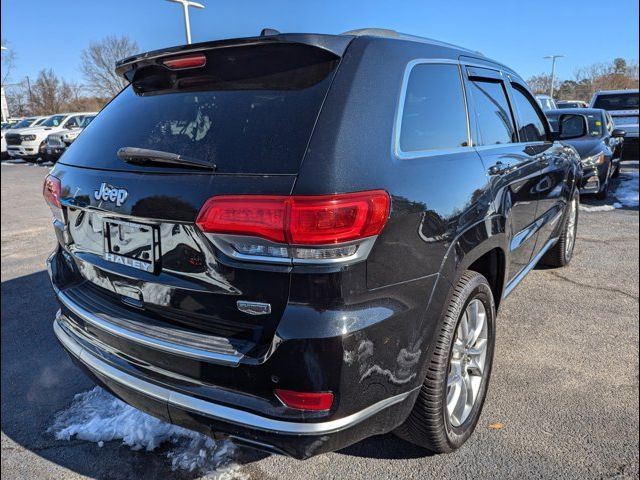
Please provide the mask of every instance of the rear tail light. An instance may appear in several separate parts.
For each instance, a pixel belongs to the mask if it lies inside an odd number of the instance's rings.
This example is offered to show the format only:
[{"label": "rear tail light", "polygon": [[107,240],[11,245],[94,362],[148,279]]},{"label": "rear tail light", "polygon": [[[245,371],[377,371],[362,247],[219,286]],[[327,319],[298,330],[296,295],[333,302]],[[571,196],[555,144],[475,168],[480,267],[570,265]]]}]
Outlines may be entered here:
[{"label": "rear tail light", "polygon": [[64,223],[64,217],[60,200],[61,196],[61,182],[56,176],[49,175],[44,179],[43,191],[43,195],[46,202],[49,206],[55,219],[60,222]]},{"label": "rear tail light", "polygon": [[329,410],[333,403],[334,395],[330,392],[298,392],[289,390],[277,389],[274,392],[278,399],[287,407],[303,410],[312,410],[314,411]]},{"label": "rear tail light", "polygon": [[162,64],[167,67],[173,70],[179,70],[184,69],[197,68],[202,67],[206,65],[206,55],[186,55],[188,56],[177,57],[171,58],[163,61]]},{"label": "rear tail light", "polygon": [[47,203],[52,207],[61,208],[60,198],[61,192],[61,183],[59,179],[49,174],[44,180],[43,191],[43,195]]},{"label": "rear tail light", "polygon": [[239,255],[297,259],[304,262],[329,261],[351,258],[362,252],[363,243],[370,247],[371,242],[364,242],[381,233],[389,215],[390,197],[384,190],[316,196],[276,196],[244,195],[216,196],[209,199],[200,211],[196,223],[203,232],[208,233],[214,242],[223,238]]}]

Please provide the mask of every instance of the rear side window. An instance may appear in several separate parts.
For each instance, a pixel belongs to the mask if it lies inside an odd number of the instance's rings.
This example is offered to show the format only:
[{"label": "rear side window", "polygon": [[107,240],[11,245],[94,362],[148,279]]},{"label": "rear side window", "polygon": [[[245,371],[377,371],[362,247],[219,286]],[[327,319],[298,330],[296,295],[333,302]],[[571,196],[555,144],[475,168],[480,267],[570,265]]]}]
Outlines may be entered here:
[{"label": "rear side window", "polygon": [[461,80],[458,66],[449,64],[418,64],[411,70],[406,89],[400,129],[399,147],[401,151],[407,153],[467,146],[467,118]]},{"label": "rear side window", "polygon": [[519,123],[519,134],[521,142],[533,142],[546,141],[546,133],[543,121],[537,111],[528,95],[526,95],[518,85],[512,84],[513,88],[513,98],[516,109],[518,113]]},{"label": "rear side window", "polygon": [[475,108],[475,112],[482,145],[495,145],[512,143],[517,141],[509,105],[503,83],[501,81],[479,80],[469,81],[470,85],[469,89]]},{"label": "rear side window", "polygon": [[159,65],[145,67],[137,71],[131,85],[101,111],[65,155],[63,162],[77,166],[121,170],[150,171],[160,167],[127,164],[117,157],[117,151],[124,147],[135,147],[173,153],[211,162],[216,165],[218,173],[296,174],[340,57],[322,49],[300,44],[274,44],[221,48],[206,52],[206,64],[204,68],[170,71]]}]

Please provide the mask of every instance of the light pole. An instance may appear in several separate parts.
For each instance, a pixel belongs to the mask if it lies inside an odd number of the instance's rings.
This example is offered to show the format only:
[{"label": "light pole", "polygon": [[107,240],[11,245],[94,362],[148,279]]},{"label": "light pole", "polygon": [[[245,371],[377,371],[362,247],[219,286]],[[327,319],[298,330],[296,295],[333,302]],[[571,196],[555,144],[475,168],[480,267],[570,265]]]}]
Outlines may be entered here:
[{"label": "light pole", "polygon": [[552,63],[551,74],[550,91],[549,95],[552,99],[553,97],[554,86],[555,74],[555,63],[557,58],[562,58],[565,56],[563,55],[548,55],[550,56],[545,56],[544,59],[551,59]]},{"label": "light pole", "polygon": [[191,44],[191,36],[189,16],[189,7],[199,8],[204,10],[205,6],[199,3],[188,0],[166,0],[168,1],[181,4],[183,8],[184,19],[185,27],[186,40],[187,44]]},{"label": "light pole", "polygon": [[[8,105],[6,99],[4,85],[0,85],[0,101],[1,119],[3,123],[8,119],[9,115]],[[8,50],[6,46],[1,46],[2,51]]]}]

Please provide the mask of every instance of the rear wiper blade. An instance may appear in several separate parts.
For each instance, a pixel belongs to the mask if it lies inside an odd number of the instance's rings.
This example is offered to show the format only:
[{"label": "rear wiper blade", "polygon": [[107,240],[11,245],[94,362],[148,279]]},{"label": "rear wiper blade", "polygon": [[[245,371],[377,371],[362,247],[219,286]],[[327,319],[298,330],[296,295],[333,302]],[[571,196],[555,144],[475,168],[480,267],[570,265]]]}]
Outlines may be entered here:
[{"label": "rear wiper blade", "polygon": [[117,156],[126,162],[143,164],[150,163],[177,165],[188,167],[205,169],[210,170],[216,170],[216,165],[206,161],[189,157],[174,153],[135,147],[122,147],[117,151]]}]

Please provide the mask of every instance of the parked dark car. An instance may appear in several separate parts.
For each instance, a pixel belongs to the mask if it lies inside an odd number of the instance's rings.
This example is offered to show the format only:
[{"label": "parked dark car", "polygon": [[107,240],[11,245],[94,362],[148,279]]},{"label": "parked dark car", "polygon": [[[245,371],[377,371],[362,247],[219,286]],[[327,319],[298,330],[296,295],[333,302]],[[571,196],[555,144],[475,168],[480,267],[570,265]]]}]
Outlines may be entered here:
[{"label": "parked dark car", "polygon": [[576,151],[559,142],[567,129],[586,134],[585,117],[568,114],[560,118],[560,133],[554,133],[524,81],[514,71],[471,50],[384,30],[363,30],[340,35],[277,34],[180,46],[128,58],[118,64],[117,71],[132,83],[102,110],[65,153],[45,181],[44,196],[51,207],[58,244],[47,265],[61,307],[53,326],[61,345],[94,380],[125,401],[160,418],[208,434],[219,432],[244,445],[303,458],[338,449],[370,436],[390,432],[436,453],[458,449],[473,432],[484,402],[493,361],[497,311],[503,301],[538,262],[557,267],[568,264],[573,256],[578,215],[580,167]]},{"label": "parked dark car", "polygon": [[624,137],[626,133],[624,129],[616,128],[610,115],[607,111],[600,109],[592,109],[580,108],[574,109],[553,110],[545,112],[550,122],[552,129],[557,129],[558,123],[562,114],[571,113],[580,114],[586,116],[588,123],[588,133],[583,137],[574,139],[567,142],[577,150],[580,156],[584,172],[581,193],[586,194],[594,194],[601,199],[606,198],[609,188],[611,178],[619,176]]}]

